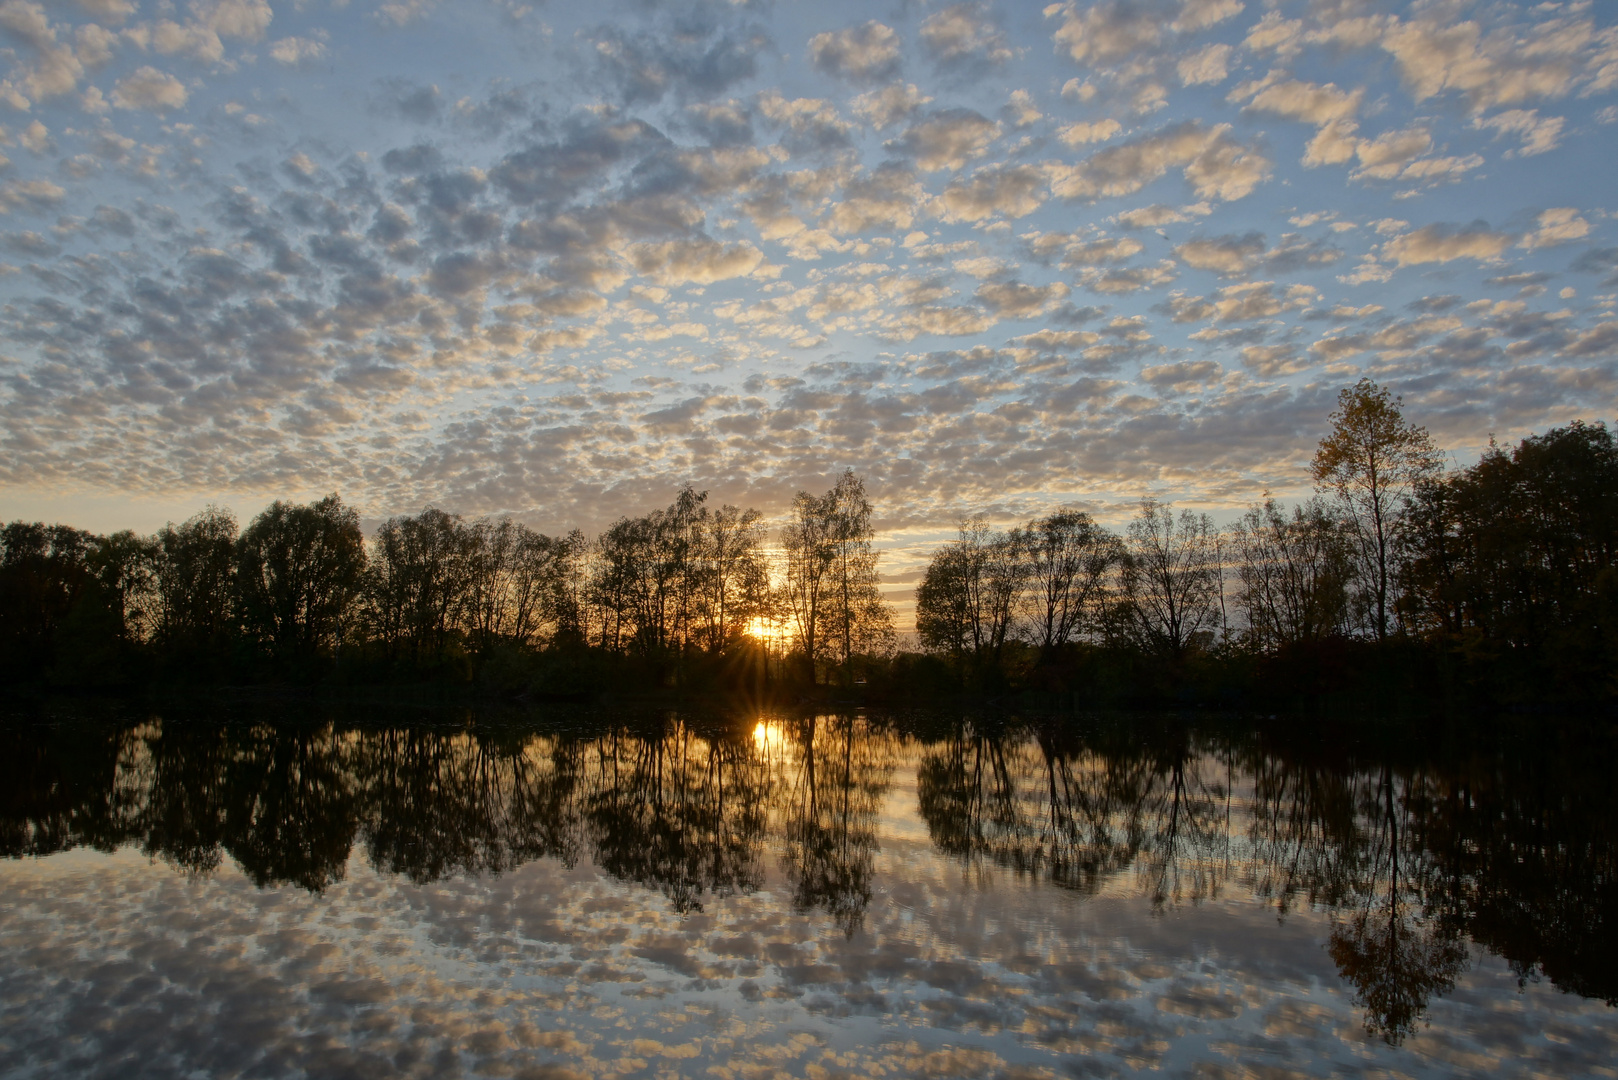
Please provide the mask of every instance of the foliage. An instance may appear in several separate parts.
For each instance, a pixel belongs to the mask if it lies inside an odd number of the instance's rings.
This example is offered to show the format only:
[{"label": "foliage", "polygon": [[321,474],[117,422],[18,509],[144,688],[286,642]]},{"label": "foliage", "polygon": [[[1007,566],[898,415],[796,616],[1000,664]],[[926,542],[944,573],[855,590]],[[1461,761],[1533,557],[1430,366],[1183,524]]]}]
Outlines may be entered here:
[{"label": "foliage", "polygon": [[1212,642],[1214,628],[1220,623],[1220,583],[1216,534],[1210,516],[1183,510],[1176,519],[1170,506],[1145,498],[1136,517],[1129,525],[1122,571],[1122,595],[1113,616],[1114,632],[1146,653],[1176,663],[1201,642]]},{"label": "foliage", "polygon": [[1403,551],[1406,561],[1401,611],[1413,630],[1467,651],[1505,682],[1540,684],[1549,678],[1590,695],[1613,692],[1618,658],[1618,579],[1613,560],[1618,551],[1618,446],[1605,426],[1577,423],[1526,439],[1510,453],[1493,445],[1473,467],[1423,483],[1415,495]]},{"label": "foliage", "polygon": [[1401,412],[1402,400],[1367,378],[1339,393],[1337,410],[1330,415],[1331,431],[1320,443],[1310,468],[1318,491],[1332,493],[1346,510],[1355,530],[1362,580],[1367,590],[1373,629],[1379,640],[1387,638],[1398,547],[1403,528],[1402,510],[1405,500],[1440,469],[1442,460],[1424,429],[1405,422]]},{"label": "foliage", "polygon": [[784,605],[793,623],[800,661],[812,676],[821,664],[838,667],[846,680],[850,678],[855,655],[890,651],[893,639],[891,613],[877,586],[877,555],[872,549],[872,508],[861,479],[847,469],[833,489],[820,497],[800,491],[794,499],[790,519],[781,536],[785,558]]}]

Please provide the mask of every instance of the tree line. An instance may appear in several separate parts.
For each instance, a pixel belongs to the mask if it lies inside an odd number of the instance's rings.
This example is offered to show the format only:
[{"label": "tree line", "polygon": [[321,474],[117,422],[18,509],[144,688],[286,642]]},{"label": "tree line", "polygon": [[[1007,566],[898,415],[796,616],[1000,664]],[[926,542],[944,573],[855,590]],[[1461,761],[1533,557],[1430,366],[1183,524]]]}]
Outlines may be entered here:
[{"label": "tree line", "polygon": [[1618,664],[1618,446],[1604,425],[1573,422],[1507,448],[1495,444],[1470,468],[1450,469],[1424,429],[1403,419],[1401,401],[1368,379],[1343,390],[1310,466],[1317,494],[1290,508],[1266,496],[1221,531],[1208,516],[1145,498],[1120,536],[1082,513],[1064,509],[1000,531],[979,514],[962,521],[957,539],[934,552],[917,591],[917,633],[922,647],[949,660],[958,677],[989,689],[1068,672],[1085,653],[1111,655],[1114,668],[1183,678],[1234,673],[1249,683],[1284,677],[1289,663],[1318,675],[1347,656],[1361,667],[1397,655],[1418,666],[1438,657],[1459,666],[1466,680],[1496,696],[1612,696]]},{"label": "tree line", "polygon": [[261,676],[391,678],[529,670],[541,656],[592,673],[604,657],[659,685],[755,651],[766,626],[787,642],[795,677],[811,682],[890,646],[892,617],[878,590],[871,507],[861,479],[849,471],[825,494],[798,493],[774,551],[758,510],[708,504],[707,493],[684,487],[669,507],[616,521],[592,541],[577,531],[554,538],[511,519],[467,518],[435,508],[386,520],[366,539],[356,512],[335,494],[306,505],[275,501],[242,529],[229,511],[213,507],[147,537],[126,530],[103,536],[67,526],[15,521],[0,531],[0,643],[8,676],[67,685],[115,685],[154,667],[185,681]]},{"label": "tree line", "polygon": [[759,510],[715,505],[689,485],[665,508],[614,522],[597,537],[544,535],[513,519],[466,518],[434,508],[388,519],[365,538],[356,513],[335,495],[304,505],[276,501],[243,527],[217,507],[146,537],[16,521],[0,530],[0,660],[12,680],[78,685],[272,678],[471,679],[525,689],[587,691],[610,686],[727,686],[773,679],[803,687],[826,682],[880,692],[1041,689],[1103,698],[1331,691],[1392,665],[1430,688],[1435,665],[1466,691],[1497,697],[1612,697],[1618,662],[1618,448],[1605,425],[1574,422],[1506,447],[1492,444],[1475,465],[1454,470],[1387,389],[1365,380],[1343,391],[1311,463],[1315,496],[1289,507],[1265,495],[1223,530],[1209,517],[1146,497],[1120,534],[1078,510],[1063,507],[1006,530],[975,514],[931,557],[916,590],[916,650],[901,650],[879,582],[870,496],[851,470],[824,494],[798,493],[773,545]]}]

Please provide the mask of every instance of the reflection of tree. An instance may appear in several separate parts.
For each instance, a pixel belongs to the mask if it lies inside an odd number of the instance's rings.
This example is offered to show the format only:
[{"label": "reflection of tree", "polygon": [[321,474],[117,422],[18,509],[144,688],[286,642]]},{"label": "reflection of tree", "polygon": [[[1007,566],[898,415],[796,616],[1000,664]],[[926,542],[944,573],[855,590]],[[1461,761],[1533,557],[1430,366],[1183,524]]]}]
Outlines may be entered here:
[{"label": "reflection of tree", "polygon": [[1228,771],[1225,764],[1193,747],[1189,733],[1177,728],[1166,733],[1153,747],[1152,768],[1144,775],[1149,781],[1141,799],[1142,849],[1136,870],[1156,909],[1186,901],[1195,903],[1218,893],[1227,865],[1221,856],[1226,846],[1229,787],[1212,778]]},{"label": "reflection of tree", "polygon": [[759,858],[764,836],[769,779],[748,742],[732,737],[700,739],[684,724],[672,723],[665,729],[638,739],[618,729],[596,741],[593,750],[593,771],[584,816],[596,863],[615,876],[660,888],[680,911],[701,910],[701,897],[706,891],[724,895],[756,889],[761,881]]},{"label": "reflection of tree", "polygon": [[1366,1009],[1366,1029],[1395,1045],[1414,1030],[1431,997],[1447,993],[1467,964],[1468,952],[1451,928],[1421,913],[1422,898],[1432,892],[1431,867],[1406,826],[1406,807],[1397,799],[1392,768],[1384,768],[1369,808],[1371,831],[1365,874],[1357,883],[1357,910],[1334,922],[1328,949],[1342,976],[1356,988],[1358,1002]]},{"label": "reflection of tree", "polygon": [[355,781],[343,738],[330,727],[260,725],[242,740],[228,767],[224,819],[224,846],[256,884],[293,883],[315,892],[343,878],[349,851],[359,826],[359,808]]},{"label": "reflection of tree", "polygon": [[1248,823],[1248,839],[1252,846],[1252,886],[1257,895],[1273,900],[1283,915],[1301,899],[1306,904],[1343,905],[1354,896],[1367,840],[1360,821],[1359,788],[1364,779],[1349,761],[1348,768],[1312,761],[1299,762],[1276,754],[1252,753],[1249,762],[1253,791],[1252,808]]},{"label": "reflection of tree", "polygon": [[1210,766],[1182,733],[1109,744],[1065,737],[1044,729],[1031,739],[1024,733],[985,732],[964,724],[924,752],[918,770],[918,806],[937,847],[962,858],[987,857],[998,864],[1086,892],[1096,892],[1106,879],[1133,865],[1154,905],[1201,899],[1217,887],[1221,866],[1211,855],[1223,838],[1223,788],[1206,781]]},{"label": "reflection of tree", "polygon": [[892,737],[855,718],[819,716],[789,726],[789,739],[796,759],[786,766],[791,774],[784,795],[785,863],[796,906],[803,910],[822,908],[851,936],[860,927],[871,898],[878,814],[894,765]]},{"label": "reflection of tree", "polygon": [[1559,745],[1556,732],[1538,733],[1535,748],[1513,747],[1506,754],[1473,756],[1460,768],[1425,786],[1410,811],[1423,830],[1424,846],[1436,863],[1434,887],[1427,890],[1427,901],[1457,934],[1464,933],[1507,960],[1521,979],[1548,977],[1561,989],[1618,1004],[1618,787],[1612,783],[1612,762],[1618,753],[1612,736],[1580,732]]},{"label": "reflection of tree", "polygon": [[569,743],[536,741],[534,746],[503,745],[493,739],[422,729],[388,729],[363,737],[357,749],[367,795],[365,840],[368,856],[374,865],[424,883],[458,872],[499,872],[544,855],[555,855],[570,864],[577,855],[575,790],[577,778],[577,752]]},{"label": "reflection of tree", "polygon": [[[761,852],[773,822],[795,904],[829,913],[848,933],[859,927],[873,895],[878,815],[899,750],[896,736],[861,719],[821,717],[762,725],[752,738],[669,719],[638,727],[616,721],[561,735],[521,724],[403,725],[29,722],[0,725],[0,855],[37,856],[88,844],[107,850],[129,843],[190,873],[210,874],[229,853],[255,881],[320,889],[341,878],[356,836],[376,867],[425,883],[447,874],[501,871],[546,855],[569,865],[587,851],[605,872],[666,891],[680,910],[696,910],[706,894],[752,889],[762,881]],[[1238,753],[1172,726],[1140,722],[1062,730],[960,725],[920,744],[918,807],[938,850],[958,859],[982,859],[1086,893],[1127,882],[1160,908],[1213,894],[1230,871],[1284,913],[1299,903],[1332,911],[1331,955],[1366,1011],[1369,1028],[1394,1042],[1403,1038],[1464,967],[1466,936],[1505,957],[1523,978],[1546,976],[1563,989],[1618,1002],[1618,793],[1608,776],[1614,749],[1589,737],[1472,750],[1460,760],[1390,743],[1375,757],[1309,742],[1241,744]]]},{"label": "reflection of tree", "polygon": [[109,850],[126,841],[132,830],[118,798],[122,736],[116,728],[97,724],[57,725],[14,719],[0,726],[0,857],[38,857],[86,844]]},{"label": "reflection of tree", "polygon": [[[220,863],[227,795],[226,773],[236,747],[231,730],[214,724],[176,723],[140,729],[125,744],[126,761],[141,760],[145,770],[126,767],[126,773],[150,772],[138,786],[146,791],[141,818],[143,836],[142,847],[147,855],[161,857],[191,874],[210,874]],[[262,737],[265,729],[241,733]]]}]

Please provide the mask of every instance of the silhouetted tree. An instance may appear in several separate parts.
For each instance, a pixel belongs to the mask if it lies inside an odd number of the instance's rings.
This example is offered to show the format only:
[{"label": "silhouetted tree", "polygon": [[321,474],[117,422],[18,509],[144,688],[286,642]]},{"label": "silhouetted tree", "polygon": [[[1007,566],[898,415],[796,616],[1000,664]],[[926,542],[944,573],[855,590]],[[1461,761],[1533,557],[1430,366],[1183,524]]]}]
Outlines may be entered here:
[{"label": "silhouetted tree", "polygon": [[173,661],[190,667],[211,666],[225,656],[238,628],[236,605],[237,523],[231,512],[210,506],[176,527],[171,522],[155,535],[155,585],[154,640]]},{"label": "silhouetted tree", "polygon": [[1352,536],[1346,523],[1318,498],[1295,508],[1289,517],[1273,499],[1249,509],[1236,524],[1235,538],[1240,586],[1237,599],[1246,616],[1248,640],[1259,648],[1272,649],[1347,633],[1350,622],[1350,588],[1354,572]]},{"label": "silhouetted tree", "polygon": [[892,640],[891,612],[877,588],[876,554],[872,549],[871,507],[861,479],[847,469],[834,488],[821,497],[799,491],[782,536],[786,557],[785,591],[802,657],[813,675],[817,661],[823,658],[842,667],[846,675],[855,653],[884,649]]},{"label": "silhouetted tree", "polygon": [[917,590],[917,631],[923,645],[969,659],[972,668],[981,677],[998,676],[1005,644],[1012,632],[1016,612],[1028,573],[1028,564],[1019,537],[992,529],[983,514],[962,521],[957,540],[935,552]]},{"label": "silhouetted tree", "polygon": [[313,504],[297,505],[277,501],[256,517],[239,538],[237,582],[244,625],[250,637],[267,645],[276,657],[286,659],[312,657],[336,641],[343,617],[358,593],[365,567],[364,542],[356,512],[344,506],[335,493]]},{"label": "silhouetted tree", "polygon": [[1201,634],[1209,634],[1219,623],[1219,572],[1215,530],[1209,516],[1185,510],[1176,518],[1170,505],[1143,498],[1138,516],[1128,525],[1127,556],[1123,564],[1123,598],[1115,617],[1117,630],[1149,654],[1176,661],[1182,659]]},{"label": "silhouetted tree", "polygon": [[1124,557],[1118,539],[1094,523],[1087,513],[1063,509],[1028,523],[1014,533],[1015,543],[1026,563],[1026,586],[1019,601],[1023,635],[1048,660],[1057,650],[1098,625],[1109,574]]},{"label": "silhouetted tree", "polygon": [[16,521],[0,529],[0,663],[11,678],[30,680],[52,669],[56,660],[58,638],[75,606],[94,588],[94,576],[88,561],[98,539],[91,533],[66,526]]},{"label": "silhouetted tree", "polygon": [[363,592],[366,627],[373,638],[381,643],[391,659],[405,659],[418,664],[442,659],[455,627],[460,608],[473,601],[470,556],[471,539],[458,516],[432,507],[413,517],[390,517],[376,530],[366,569]]},{"label": "silhouetted tree", "polygon": [[1318,491],[1332,493],[1345,508],[1355,529],[1362,580],[1367,591],[1372,626],[1378,640],[1386,639],[1405,501],[1441,467],[1441,458],[1424,429],[1407,423],[1401,414],[1402,400],[1367,378],[1354,386],[1340,391],[1337,409],[1329,416],[1333,428],[1320,444],[1310,468]]}]

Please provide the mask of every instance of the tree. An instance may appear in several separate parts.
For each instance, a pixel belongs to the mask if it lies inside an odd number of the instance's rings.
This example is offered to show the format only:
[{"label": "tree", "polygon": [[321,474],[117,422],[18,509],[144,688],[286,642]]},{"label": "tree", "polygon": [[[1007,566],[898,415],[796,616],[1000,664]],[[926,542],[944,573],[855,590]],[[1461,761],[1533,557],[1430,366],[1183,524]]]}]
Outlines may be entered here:
[{"label": "tree", "polygon": [[1042,658],[1048,662],[1057,650],[1077,637],[1096,618],[1109,572],[1123,559],[1119,541],[1082,512],[1061,509],[1014,531],[1015,543],[1025,559],[1027,580],[1019,605],[1025,637],[1040,650]]},{"label": "tree", "polygon": [[1183,510],[1176,521],[1171,506],[1144,498],[1138,515],[1128,527],[1127,557],[1123,564],[1124,603],[1120,612],[1123,632],[1143,649],[1175,661],[1183,658],[1199,633],[1212,630],[1219,622],[1219,579],[1215,532],[1210,517]]},{"label": "tree", "polygon": [[178,526],[169,523],[154,537],[156,548],[156,592],[155,635],[161,647],[194,664],[203,656],[222,657],[235,630],[235,591],[237,523],[231,512],[211,505]]},{"label": "tree", "polygon": [[66,526],[15,521],[0,530],[0,669],[19,679],[31,679],[50,669],[56,656],[59,635],[73,609],[96,584],[88,560],[99,538],[85,531]]},{"label": "tree", "polygon": [[828,575],[836,553],[833,531],[835,524],[825,498],[799,491],[794,499],[788,524],[783,528],[782,540],[785,556],[785,592],[796,634],[810,678],[814,679],[816,663],[823,648],[823,615],[828,602]]},{"label": "tree", "polygon": [[1321,441],[1310,468],[1318,491],[1333,494],[1348,511],[1354,526],[1363,579],[1366,584],[1373,626],[1379,642],[1387,637],[1391,586],[1394,579],[1396,545],[1402,530],[1404,505],[1420,483],[1437,473],[1443,460],[1423,428],[1404,422],[1401,400],[1368,378],[1340,392],[1337,409],[1331,415],[1332,431]]},{"label": "tree", "polygon": [[438,659],[444,652],[459,609],[466,601],[468,535],[459,517],[431,507],[414,517],[392,517],[377,528],[372,545],[372,556],[365,577],[365,607],[372,634],[383,643],[390,658],[407,658],[416,663]]},{"label": "tree", "polygon": [[872,510],[861,479],[847,469],[834,488],[822,497],[799,491],[782,538],[786,556],[786,588],[788,603],[806,663],[813,673],[815,663],[824,656],[849,671],[854,654],[885,646],[892,638],[891,612],[877,588],[876,553],[870,548],[874,532],[870,522]]},{"label": "tree", "polygon": [[[1609,679],[1618,650],[1618,572],[1612,568],[1618,551],[1618,445],[1604,426],[1577,423],[1526,439],[1510,452],[1493,444],[1474,466],[1418,484],[1406,517],[1402,540],[1401,615],[1413,629],[1480,648],[1503,685],[1554,685],[1565,691],[1597,686]],[[1532,674],[1516,666],[1524,662],[1538,666]]]},{"label": "tree", "polygon": [[1318,497],[1286,514],[1273,499],[1249,509],[1237,524],[1235,532],[1240,586],[1237,599],[1246,613],[1249,640],[1262,649],[1321,639],[1346,632],[1349,620],[1349,587],[1353,579],[1352,537],[1347,523]]},{"label": "tree", "polygon": [[960,656],[968,654],[980,675],[998,671],[1027,574],[1024,554],[1017,537],[991,529],[985,516],[977,515],[960,523],[958,539],[935,553],[917,593],[917,631],[924,644],[932,648],[946,649]]},{"label": "tree", "polygon": [[704,622],[702,630],[710,651],[716,652],[724,648],[734,636],[746,629],[747,621],[768,607],[769,577],[763,554],[764,533],[760,511],[727,505],[705,518],[700,554],[701,568],[699,582],[701,601],[698,606]]},{"label": "tree", "polygon": [[296,505],[277,500],[256,517],[239,539],[237,583],[245,629],[251,636],[268,645],[277,658],[311,657],[338,639],[342,617],[358,593],[365,567],[364,539],[355,510],[345,507],[334,493],[312,504]]},{"label": "tree", "polygon": [[455,605],[456,621],[478,657],[486,657],[497,645],[512,644],[523,647],[534,645],[543,627],[572,626],[575,620],[564,599],[574,551],[574,538],[551,538],[509,518],[498,521],[481,518],[461,528],[462,594]]}]

